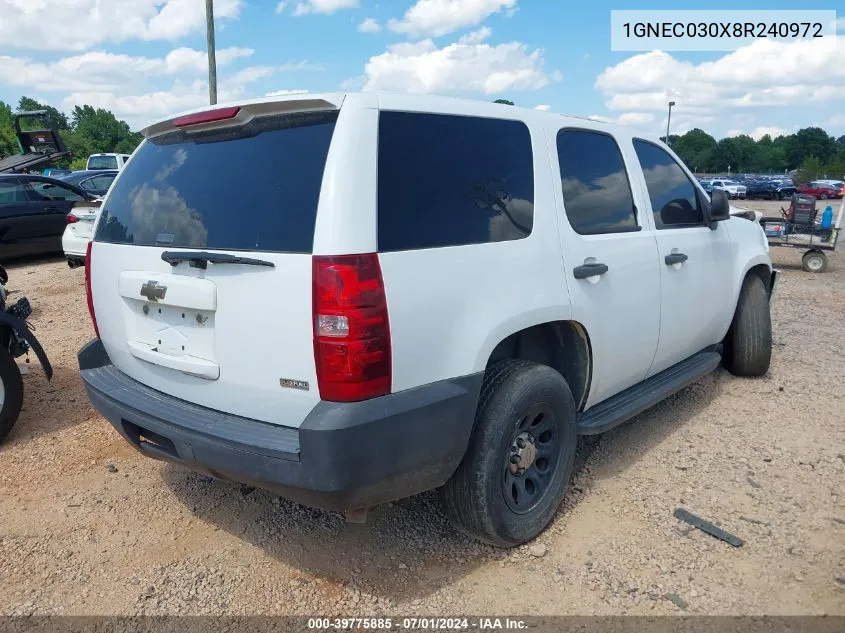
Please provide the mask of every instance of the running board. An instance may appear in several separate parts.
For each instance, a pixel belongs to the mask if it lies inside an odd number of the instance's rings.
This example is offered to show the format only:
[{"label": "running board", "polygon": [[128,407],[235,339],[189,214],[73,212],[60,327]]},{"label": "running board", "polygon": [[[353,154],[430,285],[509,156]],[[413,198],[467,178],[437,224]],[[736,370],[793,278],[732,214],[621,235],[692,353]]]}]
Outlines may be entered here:
[{"label": "running board", "polygon": [[700,378],[714,371],[721,362],[721,355],[717,348],[709,348],[596,405],[585,412],[579,414],[577,425],[579,434],[590,435],[600,434],[625,422]]}]

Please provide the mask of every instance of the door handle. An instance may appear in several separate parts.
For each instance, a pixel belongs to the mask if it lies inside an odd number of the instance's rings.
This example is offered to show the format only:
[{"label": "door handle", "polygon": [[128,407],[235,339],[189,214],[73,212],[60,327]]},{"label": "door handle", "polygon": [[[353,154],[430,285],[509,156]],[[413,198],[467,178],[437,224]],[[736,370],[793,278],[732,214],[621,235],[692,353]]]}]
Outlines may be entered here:
[{"label": "door handle", "polygon": [[609,270],[607,265],[597,262],[582,265],[574,268],[573,272],[575,279],[585,279],[590,277],[603,275]]},{"label": "door handle", "polygon": [[688,255],[681,253],[672,253],[665,256],[665,264],[667,265],[682,264],[688,260]]}]

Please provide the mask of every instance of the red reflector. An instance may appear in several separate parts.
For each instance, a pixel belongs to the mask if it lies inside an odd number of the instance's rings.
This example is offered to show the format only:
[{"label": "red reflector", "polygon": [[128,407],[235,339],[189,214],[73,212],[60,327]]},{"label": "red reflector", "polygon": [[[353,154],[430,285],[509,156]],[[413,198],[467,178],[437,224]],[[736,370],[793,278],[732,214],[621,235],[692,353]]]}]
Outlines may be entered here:
[{"label": "red reflector", "polygon": [[378,255],[372,254],[313,257],[313,320],[315,359],[320,396],[323,400],[352,402],[388,394],[391,390],[391,347],[387,304]]},{"label": "red reflector", "polygon": [[182,127],[230,119],[235,117],[240,112],[240,107],[226,107],[187,115],[174,119],[172,123],[174,127]]},{"label": "red reflector", "polygon": [[100,338],[96,317],[94,309],[91,285],[91,271],[92,249],[93,241],[89,241],[87,246],[86,253],[84,271],[85,269],[85,285],[87,301],[90,316],[92,320],[96,336]]},{"label": "red reflector", "polygon": [[66,218],[67,224],[77,223],[80,219],[78,217],[71,213],[72,214],[67,214]]}]

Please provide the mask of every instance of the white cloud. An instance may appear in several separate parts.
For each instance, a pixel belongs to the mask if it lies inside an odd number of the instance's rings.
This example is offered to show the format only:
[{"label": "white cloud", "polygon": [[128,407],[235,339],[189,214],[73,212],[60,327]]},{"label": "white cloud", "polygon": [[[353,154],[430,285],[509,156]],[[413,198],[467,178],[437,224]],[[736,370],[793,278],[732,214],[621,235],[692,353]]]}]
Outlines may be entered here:
[{"label": "white cloud", "polygon": [[389,90],[414,93],[480,92],[486,94],[499,94],[507,91],[540,89],[560,77],[557,73],[547,73],[544,69],[544,58],[541,50],[529,51],[524,44],[514,42],[492,46],[488,44],[468,44],[454,43],[439,49],[431,39],[418,42],[400,44],[389,47],[387,52],[371,57],[365,67],[365,90]]},{"label": "white cloud", "polygon": [[293,14],[299,16],[313,13],[330,15],[339,10],[344,9],[355,8],[359,6],[359,0],[304,0],[296,4]]},{"label": "white cloud", "polygon": [[277,14],[281,14],[284,10],[287,4],[286,0],[280,0],[277,4],[275,9],[275,13]]},{"label": "white cloud", "polygon": [[[105,2],[98,0],[0,0],[0,42],[7,47],[47,50],[83,50],[94,47],[106,41],[119,42],[130,40],[171,40],[205,30],[205,4],[196,0],[112,0]],[[216,0],[215,5],[215,18],[221,20],[238,18],[243,0]]]},{"label": "white cloud", "polygon": [[369,17],[361,22],[358,26],[358,31],[366,33],[376,33],[381,31],[381,26],[377,20],[373,18]]},{"label": "white cloud", "polygon": [[458,41],[459,44],[480,44],[489,38],[492,34],[492,29],[486,26],[474,31],[470,32],[462,36]]},{"label": "white cloud", "polygon": [[627,112],[622,114],[617,119],[617,123],[625,125],[642,125],[653,122],[655,117],[652,113],[646,112]]},{"label": "white cloud", "polygon": [[515,8],[517,0],[419,0],[408,9],[401,20],[391,19],[387,25],[393,31],[414,36],[442,36],[460,29],[478,25],[491,15],[503,10],[511,10]]},{"label": "white cloud", "polygon": [[841,17],[837,19],[836,24],[836,28],[837,32],[845,32],[845,17]]},{"label": "white cloud", "polygon": [[773,139],[779,136],[784,136],[790,134],[790,130],[778,127],[770,126],[772,127],[762,126],[758,126],[751,131],[751,132],[747,134],[756,140],[760,140],[763,136],[768,135]]},{"label": "white cloud", "polygon": [[539,105],[536,105],[534,109],[541,111],[550,111],[551,109],[551,105],[548,105],[543,104]]},{"label": "white cloud", "polygon": [[[139,57],[100,51],[91,51],[63,58],[53,62],[35,62],[27,58],[0,56],[0,84],[11,86],[20,86],[40,91],[112,90],[136,85],[154,76],[179,75],[195,75],[207,71],[207,53],[184,47],[171,50],[164,58]],[[232,47],[219,50],[217,57],[218,65],[223,68],[238,59],[253,55],[252,49]]]},{"label": "white cloud", "polygon": [[253,66],[242,69],[233,75],[232,80],[237,85],[249,83],[272,76],[276,69],[270,66]]},{"label": "white cloud", "polygon": [[704,115],[719,112],[798,104],[811,100],[820,101],[845,98],[845,37],[837,37],[835,44],[818,40],[802,40],[791,42],[759,40],[713,61],[696,64],[679,60],[665,52],[654,51],[633,56],[601,73],[596,80],[596,86],[606,94],[608,109],[665,111],[668,100],[674,100],[689,116]]}]

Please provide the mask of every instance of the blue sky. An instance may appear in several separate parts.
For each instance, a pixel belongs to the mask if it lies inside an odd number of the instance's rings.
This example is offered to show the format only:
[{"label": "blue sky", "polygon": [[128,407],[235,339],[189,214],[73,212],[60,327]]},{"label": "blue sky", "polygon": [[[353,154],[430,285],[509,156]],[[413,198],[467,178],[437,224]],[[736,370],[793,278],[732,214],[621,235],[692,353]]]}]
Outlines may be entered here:
[{"label": "blue sky", "polygon": [[[845,37],[838,36],[838,47],[823,47],[814,42],[759,42],[734,52],[705,53],[663,52],[630,53],[610,52],[610,8],[622,8],[599,0],[577,3],[541,0],[215,0],[220,101],[256,97],[277,91],[358,89],[447,94],[483,99],[508,98],[525,107],[547,107],[558,112],[609,119],[657,134],[665,128],[665,102],[674,98],[673,132],[700,126],[718,137],[740,133],[787,133],[808,125],[819,125],[838,136],[845,133]],[[109,108],[136,128],[155,119],[206,103],[204,0],[0,0],[0,99],[14,104],[22,93],[38,98],[67,111],[81,102]],[[794,2],[744,2],[742,9],[795,9]],[[637,9],[678,9],[679,2],[642,2]],[[718,11],[736,7],[733,3],[709,2],[700,7]],[[833,5],[811,4],[803,9],[833,9]]]}]

